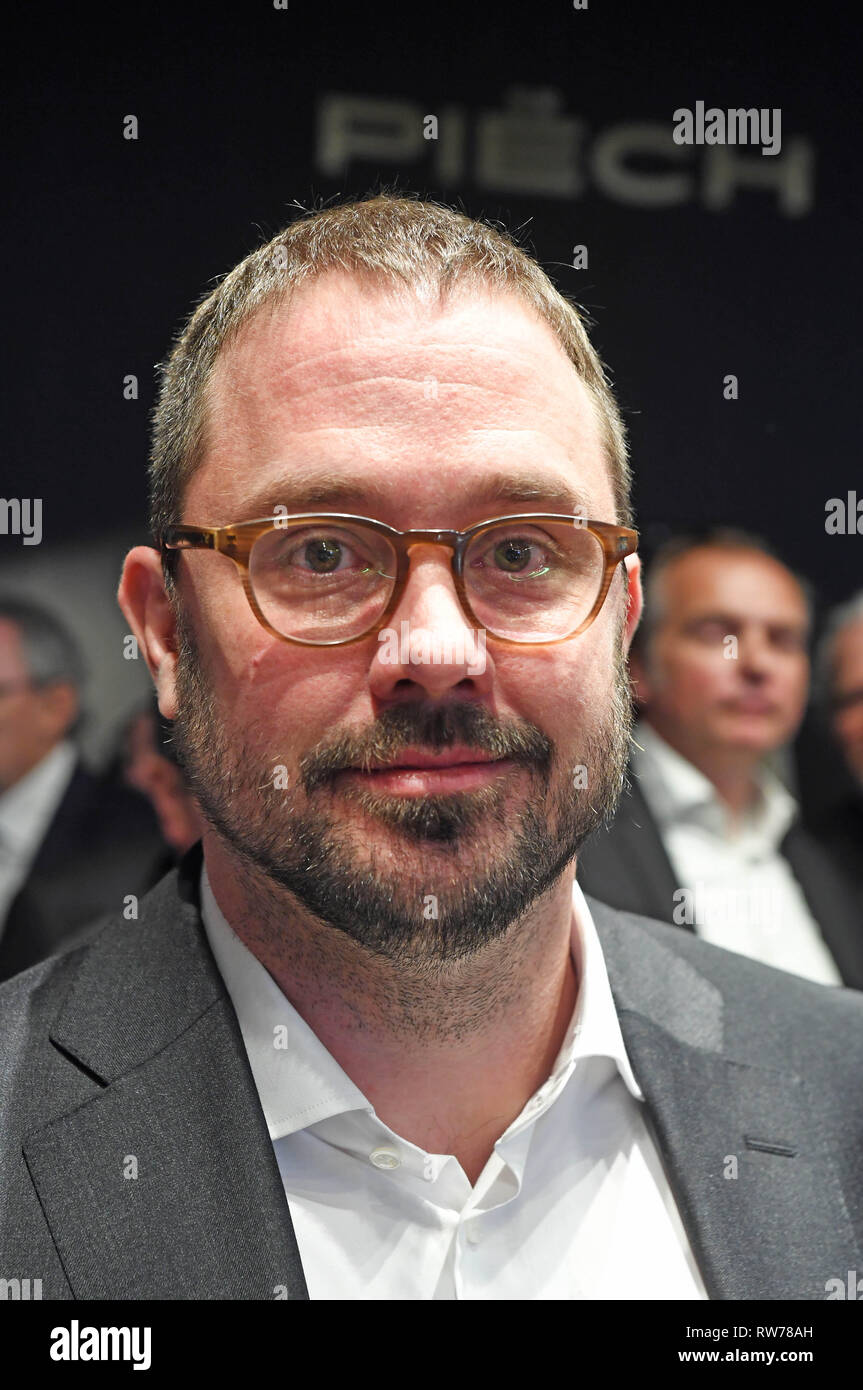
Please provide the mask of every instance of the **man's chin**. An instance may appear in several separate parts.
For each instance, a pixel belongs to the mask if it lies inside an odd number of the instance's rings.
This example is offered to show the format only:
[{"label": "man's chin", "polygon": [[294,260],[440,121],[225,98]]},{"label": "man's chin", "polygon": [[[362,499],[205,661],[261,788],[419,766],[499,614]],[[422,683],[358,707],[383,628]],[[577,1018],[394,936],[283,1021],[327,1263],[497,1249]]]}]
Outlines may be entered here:
[{"label": "man's chin", "polygon": [[784,730],[763,716],[740,716],[730,721],[719,731],[720,735],[716,742],[730,754],[737,753],[750,753],[754,755],[766,756],[781,745],[786,736]]},{"label": "man's chin", "polygon": [[343,793],[353,812],[350,816],[366,843],[373,848],[376,837],[386,834],[391,843],[422,843],[456,848],[475,839],[484,822],[490,821],[497,802],[484,793],[451,793],[409,797],[360,789],[352,789]]}]

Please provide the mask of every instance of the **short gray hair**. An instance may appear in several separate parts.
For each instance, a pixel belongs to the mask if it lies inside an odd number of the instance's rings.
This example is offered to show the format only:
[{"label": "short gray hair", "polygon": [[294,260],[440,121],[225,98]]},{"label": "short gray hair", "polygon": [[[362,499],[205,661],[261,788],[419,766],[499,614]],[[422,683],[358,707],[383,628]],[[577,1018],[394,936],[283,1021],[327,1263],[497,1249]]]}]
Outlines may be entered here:
[{"label": "short gray hair", "polygon": [[815,691],[818,704],[825,708],[829,705],[835,680],[835,660],[837,640],[840,634],[847,628],[857,623],[863,623],[863,589],[832,610],[818,644],[815,665]]},{"label": "short gray hair", "polygon": [[[0,595],[0,620],[14,625],[18,632],[30,680],[37,688],[55,684],[67,684],[73,687],[80,696],[86,680],[86,669],[79,646],[69,631],[53,613],[27,600]],[[78,732],[83,721],[81,708],[67,733],[74,734]]]}]

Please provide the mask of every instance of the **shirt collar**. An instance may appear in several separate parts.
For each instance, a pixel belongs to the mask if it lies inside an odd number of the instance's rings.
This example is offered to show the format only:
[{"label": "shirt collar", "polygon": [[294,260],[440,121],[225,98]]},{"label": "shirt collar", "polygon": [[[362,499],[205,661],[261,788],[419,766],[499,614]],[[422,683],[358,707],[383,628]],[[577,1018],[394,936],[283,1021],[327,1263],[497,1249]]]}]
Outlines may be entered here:
[{"label": "shirt collar", "polygon": [[0,842],[17,855],[24,856],[37,848],[70,782],[77,758],[77,749],[71,740],[62,740],[33,768],[0,797]]},{"label": "shirt collar", "polygon": [[652,810],[662,826],[684,817],[696,807],[713,804],[717,800],[715,789],[709,779],[669,744],[646,722],[640,721],[634,726],[632,763],[634,775],[646,784]]},{"label": "shirt collar", "polygon": [[[201,913],[208,940],[236,1013],[269,1132],[273,1141],[330,1117],[359,1109],[374,1114],[372,1106],[292,1005],[265,968],[230,927],[216,901],[204,866],[201,876]],[[632,1097],[643,1099],[627,1057],[596,926],[578,883],[573,886],[572,947],[580,981],[578,998],[569,1028],[546,1087],[549,1103],[561,1090],[581,1057],[600,1056],[612,1058]]]},{"label": "shirt collar", "polygon": [[[728,814],[710,780],[666,741],[643,719],[636,724],[633,733],[635,747],[632,756],[632,769],[662,830],[682,821],[699,821],[721,834],[727,825]],[[797,813],[796,801],[774,772],[763,763],[756,774],[761,801],[744,816],[743,833],[772,851],[778,847]]]},{"label": "shirt collar", "polygon": [[611,1059],[615,1064],[630,1094],[637,1100],[644,1099],[626,1052],[600,940],[589,907],[579,884],[575,880],[573,888],[572,949],[579,976],[579,992],[572,1020],[563,1045],[554,1065],[552,1075],[568,1076],[579,1059],[599,1056]]}]

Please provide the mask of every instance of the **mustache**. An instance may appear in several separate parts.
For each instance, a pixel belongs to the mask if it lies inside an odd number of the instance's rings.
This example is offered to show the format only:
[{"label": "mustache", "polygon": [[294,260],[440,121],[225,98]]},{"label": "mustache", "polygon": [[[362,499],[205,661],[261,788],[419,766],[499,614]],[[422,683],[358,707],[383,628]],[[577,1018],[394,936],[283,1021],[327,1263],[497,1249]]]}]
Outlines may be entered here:
[{"label": "mustache", "polygon": [[420,703],[404,704],[383,711],[369,731],[363,734],[345,734],[305,755],[300,761],[299,774],[302,788],[308,793],[326,784],[338,773],[351,768],[367,768],[373,763],[389,761],[409,748],[438,753],[457,744],[463,744],[496,758],[506,758],[535,768],[547,776],[552,766],[554,745],[537,726],[522,720],[498,720],[484,707],[466,700],[435,707]]}]

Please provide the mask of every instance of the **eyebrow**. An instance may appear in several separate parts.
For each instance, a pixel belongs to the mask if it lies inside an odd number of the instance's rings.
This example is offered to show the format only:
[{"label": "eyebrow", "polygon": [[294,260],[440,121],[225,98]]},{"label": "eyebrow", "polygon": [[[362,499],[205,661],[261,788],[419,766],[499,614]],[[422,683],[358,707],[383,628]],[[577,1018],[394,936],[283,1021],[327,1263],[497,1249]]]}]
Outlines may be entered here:
[{"label": "eyebrow", "polygon": [[[317,508],[340,509],[348,504],[362,507],[384,508],[400,498],[391,486],[373,478],[360,479],[354,474],[329,471],[309,478],[290,480],[282,488],[271,486],[251,496],[245,508],[251,518],[269,514],[279,505],[287,507],[289,512],[312,511]],[[538,503],[565,514],[578,513],[592,519],[585,495],[555,476],[543,477],[534,473],[495,470],[479,481],[449,490],[446,505],[458,508],[485,502]]]}]

